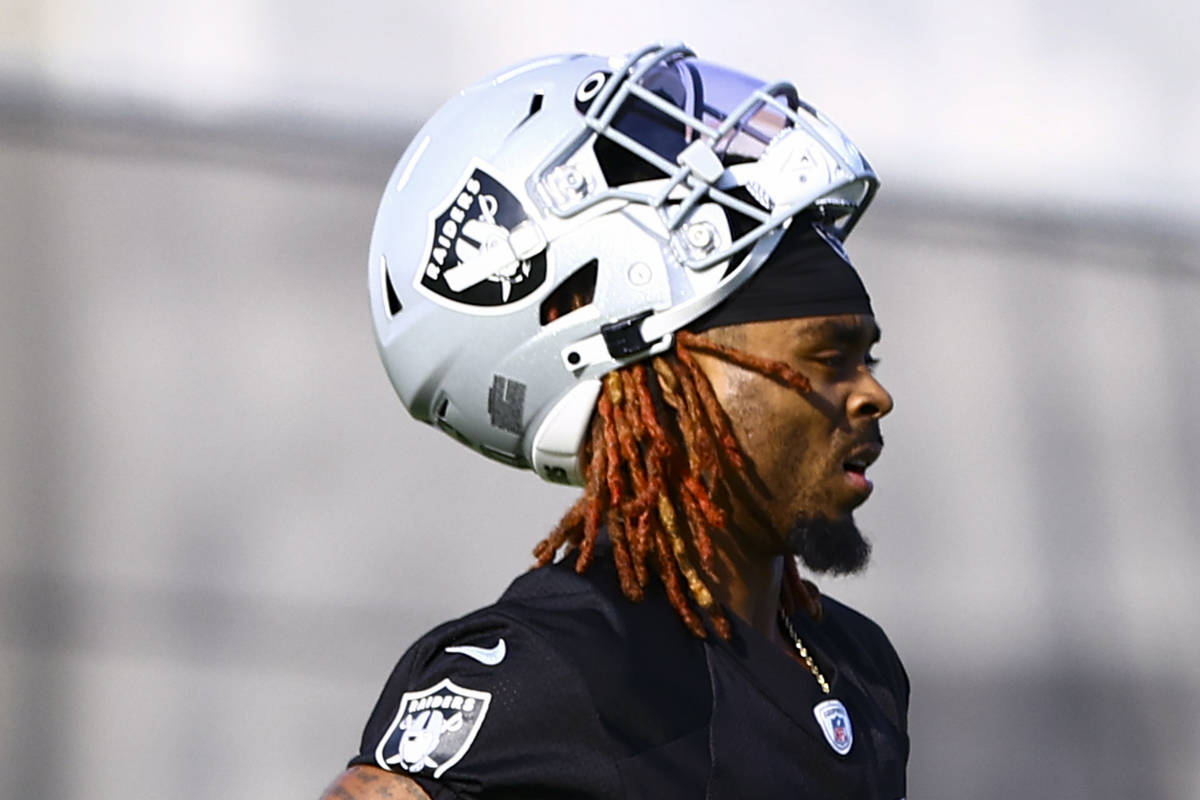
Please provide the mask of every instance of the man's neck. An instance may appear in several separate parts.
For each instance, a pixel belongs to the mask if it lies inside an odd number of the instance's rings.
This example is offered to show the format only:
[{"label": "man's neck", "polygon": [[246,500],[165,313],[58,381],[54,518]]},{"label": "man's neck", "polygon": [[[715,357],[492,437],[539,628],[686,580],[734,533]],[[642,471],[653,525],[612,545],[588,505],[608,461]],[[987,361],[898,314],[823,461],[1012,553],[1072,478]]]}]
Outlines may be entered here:
[{"label": "man's neck", "polygon": [[735,530],[714,535],[714,569],[717,579],[711,587],[716,599],[747,623],[772,641],[782,641],[778,628],[778,617],[785,556],[756,553],[745,547],[743,537]]}]

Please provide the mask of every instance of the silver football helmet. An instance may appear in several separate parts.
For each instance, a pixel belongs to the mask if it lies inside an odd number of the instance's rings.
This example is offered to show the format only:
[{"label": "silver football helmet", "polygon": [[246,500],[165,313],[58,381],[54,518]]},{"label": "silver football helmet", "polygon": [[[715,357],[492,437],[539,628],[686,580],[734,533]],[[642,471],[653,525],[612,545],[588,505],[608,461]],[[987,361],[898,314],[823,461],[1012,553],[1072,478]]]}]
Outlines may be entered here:
[{"label": "silver football helmet", "polygon": [[654,44],[624,57],[556,56],[521,63],[457,94],[420,130],[393,171],[378,209],[369,256],[370,300],[379,350],[393,385],[409,412],[492,458],[534,471],[551,482],[580,483],[580,451],[604,373],[670,348],[673,333],[719,304],[756,272],[796,216],[818,219],[840,240],[849,233],[873,196],[878,180],[865,158],[838,128],[799,97],[791,83],[768,83],[702,60],[682,44]]}]

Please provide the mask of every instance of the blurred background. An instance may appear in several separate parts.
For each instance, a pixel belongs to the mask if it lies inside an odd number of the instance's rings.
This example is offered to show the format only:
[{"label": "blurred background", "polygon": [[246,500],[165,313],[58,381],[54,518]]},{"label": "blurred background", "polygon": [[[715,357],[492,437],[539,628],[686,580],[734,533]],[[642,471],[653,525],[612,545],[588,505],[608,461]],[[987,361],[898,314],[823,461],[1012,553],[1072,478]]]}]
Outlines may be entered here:
[{"label": "blurred background", "polygon": [[1200,447],[1200,203],[1200,7],[1186,0],[953,2],[727,3],[377,2],[0,0],[0,796],[34,798],[314,798],[355,751],[361,727],[393,662],[422,630],[492,600],[529,562],[529,551],[575,495],[482,459],[405,416],[376,358],[366,301],[366,250],[376,204],[390,170],[419,123],[456,89],[508,63],[551,51],[623,52],[657,38],[681,38],[707,58],[768,78],[787,78],[848,131],[879,169],[885,188],[850,242],[885,332],[879,375],[897,398],[872,500],[858,514],[877,554],[866,576],[821,584],[881,622],[905,659],[912,682],[910,798],[1200,798],[1200,494],[1195,485]]}]

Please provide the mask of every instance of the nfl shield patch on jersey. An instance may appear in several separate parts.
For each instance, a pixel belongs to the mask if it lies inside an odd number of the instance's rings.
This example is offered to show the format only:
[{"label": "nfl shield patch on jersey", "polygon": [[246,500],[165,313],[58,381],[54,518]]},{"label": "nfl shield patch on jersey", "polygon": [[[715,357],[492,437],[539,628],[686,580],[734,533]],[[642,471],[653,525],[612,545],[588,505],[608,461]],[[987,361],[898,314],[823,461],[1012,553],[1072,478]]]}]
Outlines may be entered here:
[{"label": "nfl shield patch on jersey", "polygon": [[814,714],[828,743],[840,755],[845,755],[850,752],[853,742],[853,734],[849,715],[841,701],[832,699],[821,702],[814,707]]},{"label": "nfl shield patch on jersey", "polygon": [[434,778],[438,778],[466,754],[484,720],[492,694],[460,687],[447,678],[428,689],[403,693],[396,716],[376,749],[376,761],[380,767],[393,771],[400,770],[415,774],[430,770]]}]

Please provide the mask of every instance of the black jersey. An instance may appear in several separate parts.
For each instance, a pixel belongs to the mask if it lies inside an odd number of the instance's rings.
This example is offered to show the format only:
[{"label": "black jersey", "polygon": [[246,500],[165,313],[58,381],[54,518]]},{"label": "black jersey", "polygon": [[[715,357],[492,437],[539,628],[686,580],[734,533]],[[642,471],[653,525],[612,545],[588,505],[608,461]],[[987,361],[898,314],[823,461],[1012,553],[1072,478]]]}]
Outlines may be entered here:
[{"label": "black jersey", "polygon": [[359,755],[350,761],[408,774],[433,798],[671,798],[691,799],[803,798],[900,800],[905,794],[908,681],[898,657],[881,629],[867,618],[830,598],[823,598],[825,614],[819,624],[800,613],[791,620],[831,686],[827,696],[804,666],[731,614],[732,639],[695,639],[679,620],[661,590],[648,589],[645,601],[633,604],[620,594],[611,564],[599,558],[584,576],[562,563],[533,571],[517,579],[496,604],[438,627],[414,644],[395,667],[365,728]]}]

